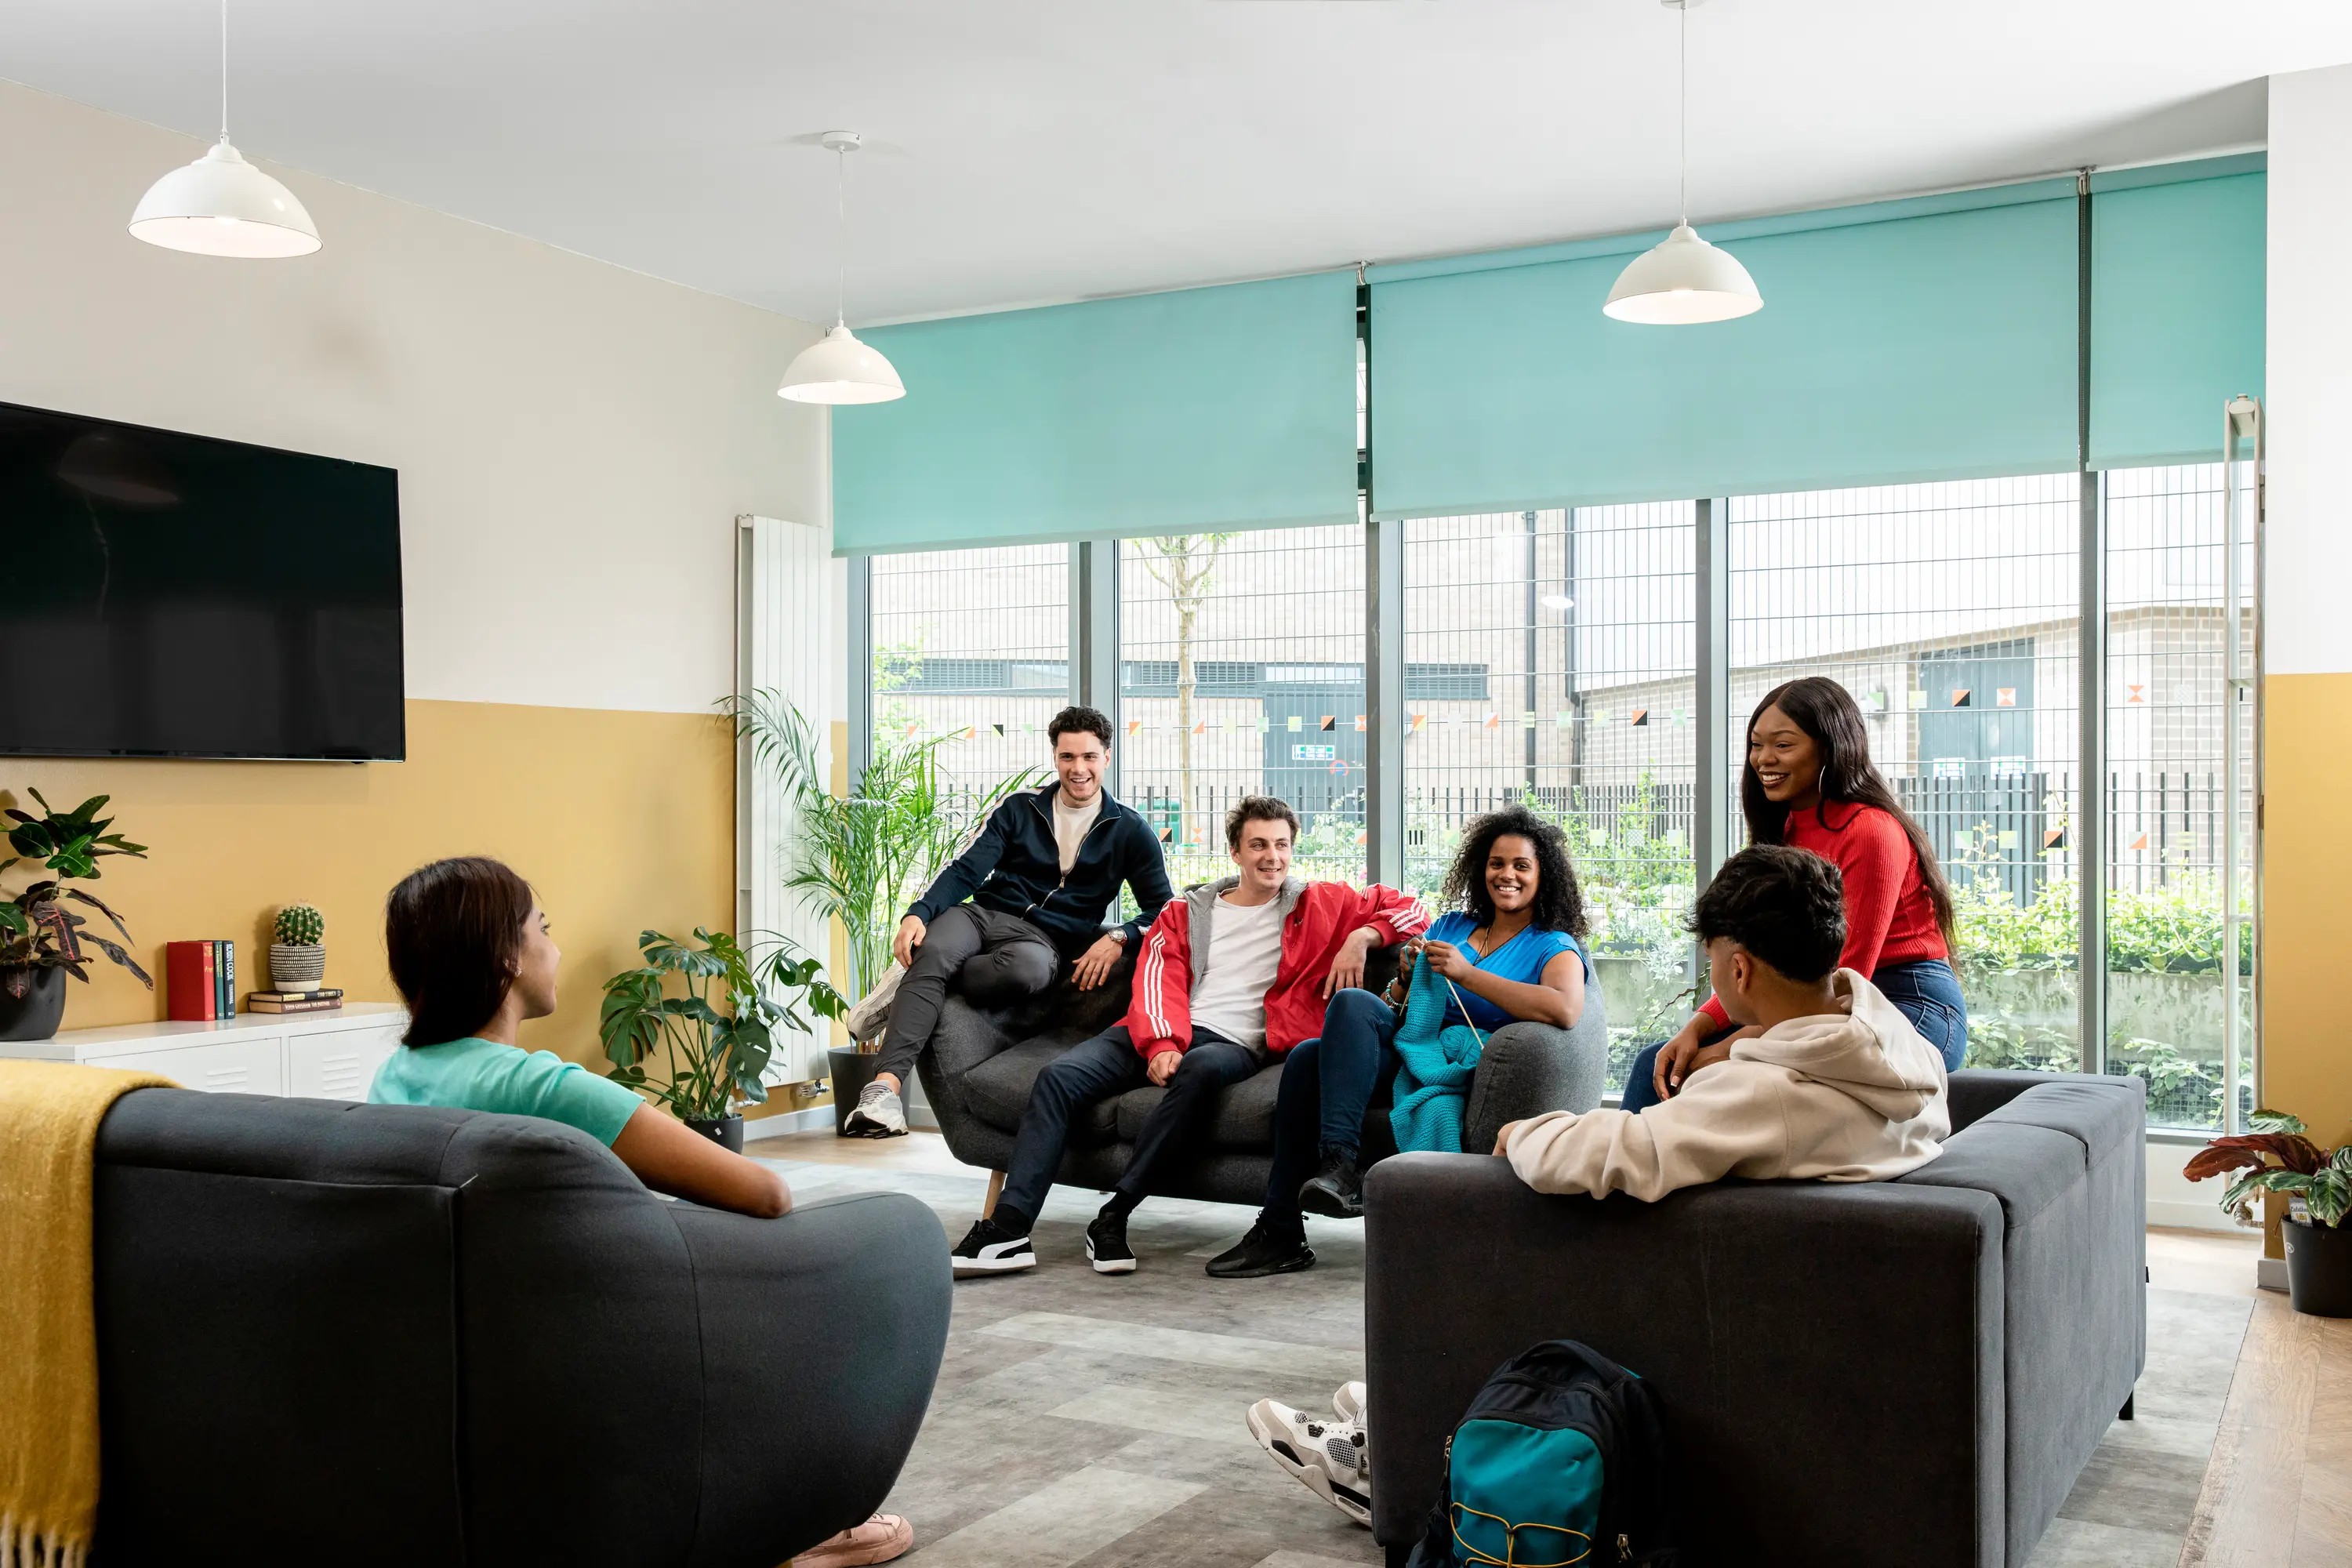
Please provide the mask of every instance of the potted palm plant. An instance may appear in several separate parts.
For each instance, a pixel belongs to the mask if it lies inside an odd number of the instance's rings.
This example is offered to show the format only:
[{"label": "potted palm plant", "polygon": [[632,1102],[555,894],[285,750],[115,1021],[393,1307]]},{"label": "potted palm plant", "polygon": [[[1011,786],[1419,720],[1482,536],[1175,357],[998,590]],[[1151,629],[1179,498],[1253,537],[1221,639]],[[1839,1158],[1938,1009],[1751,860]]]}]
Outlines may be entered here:
[{"label": "potted palm plant", "polygon": [[[740,1153],[743,1140],[740,1104],[764,1102],[776,1028],[811,1029],[800,1004],[821,1017],[839,1017],[846,1004],[822,976],[819,961],[801,956],[787,940],[776,936],[749,952],[731,934],[697,928],[690,944],[649,929],[640,934],[641,964],[605,982],[599,1031],[614,1080],[646,1093],[697,1131]],[[646,1068],[657,1057],[667,1072],[656,1079]]]},{"label": "potted palm plant", "polygon": [[42,810],[39,817],[16,807],[6,808],[8,847],[15,852],[0,863],[0,874],[26,862],[37,863],[44,873],[0,905],[0,1041],[43,1040],[54,1036],[62,1019],[66,975],[89,983],[87,947],[95,950],[152,989],[152,978],[121,944],[91,929],[86,918],[66,907],[68,902],[92,908],[105,916],[126,944],[132,940],[120,916],[97,896],[68,882],[100,879],[102,858],[121,855],[144,858],[147,847],[110,830],[113,819],[97,816],[111,797],[95,795],[69,812],[55,810],[35,788],[27,792]]},{"label": "potted palm plant", "polygon": [[2189,1160],[2183,1173],[2192,1182],[2235,1170],[2238,1173],[2222,1194],[2221,1206],[2243,1223],[2258,1223],[2254,1211],[2258,1194],[2275,1191],[2290,1197],[2290,1211],[2283,1229],[2292,1304],[2296,1311],[2325,1317],[2352,1317],[2352,1232],[2342,1224],[2352,1208],[2352,1144],[2325,1150],[2306,1136],[2306,1124],[2292,1114],[2259,1109],[2249,1116],[2249,1133],[2216,1138]]},{"label": "potted palm plant", "polygon": [[[959,789],[947,776],[940,756],[948,737],[876,736],[873,758],[852,778],[846,795],[834,795],[814,727],[786,698],[763,689],[728,703],[760,763],[771,770],[782,788],[796,826],[782,884],[815,913],[839,922],[845,933],[851,997],[866,995],[892,963],[891,942],[905,907],[967,845],[1005,796],[1035,782],[1037,770],[1023,770],[980,790]],[[828,1051],[837,1118],[844,1116],[872,1075],[878,1041]]]}]

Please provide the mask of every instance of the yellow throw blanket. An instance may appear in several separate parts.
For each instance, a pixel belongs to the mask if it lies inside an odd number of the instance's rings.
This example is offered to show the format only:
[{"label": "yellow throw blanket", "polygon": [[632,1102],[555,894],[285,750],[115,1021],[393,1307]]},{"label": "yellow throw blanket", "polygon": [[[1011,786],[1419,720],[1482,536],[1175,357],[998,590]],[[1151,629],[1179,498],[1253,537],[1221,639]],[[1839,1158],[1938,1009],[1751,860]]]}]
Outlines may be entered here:
[{"label": "yellow throw blanket", "polygon": [[95,1529],[100,1480],[98,1364],[94,1316],[93,1235],[95,1137],[100,1121],[116,1099],[132,1089],[174,1086],[155,1075],[54,1063],[0,1060],[0,1564],[7,1568],[81,1568]]}]

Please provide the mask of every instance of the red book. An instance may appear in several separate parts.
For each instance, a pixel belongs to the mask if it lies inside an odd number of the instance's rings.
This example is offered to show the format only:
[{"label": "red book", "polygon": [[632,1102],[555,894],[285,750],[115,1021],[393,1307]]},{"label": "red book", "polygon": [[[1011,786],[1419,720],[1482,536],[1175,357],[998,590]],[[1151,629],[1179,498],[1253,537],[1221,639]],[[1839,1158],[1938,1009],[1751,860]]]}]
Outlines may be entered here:
[{"label": "red book", "polygon": [[167,1000],[170,1018],[176,1021],[214,1021],[219,1016],[215,942],[210,941],[184,941],[166,943]]}]

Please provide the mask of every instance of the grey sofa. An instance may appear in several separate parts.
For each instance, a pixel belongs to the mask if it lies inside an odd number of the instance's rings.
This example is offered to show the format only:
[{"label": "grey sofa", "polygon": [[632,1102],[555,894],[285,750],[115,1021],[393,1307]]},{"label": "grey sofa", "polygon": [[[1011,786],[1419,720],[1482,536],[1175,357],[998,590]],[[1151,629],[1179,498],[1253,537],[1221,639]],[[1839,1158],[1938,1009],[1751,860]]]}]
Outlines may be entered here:
[{"label": "grey sofa", "polygon": [[1660,1203],[1535,1194],[1497,1158],[1405,1154],[1368,1177],[1367,1339],[1370,1407],[1379,1414],[1375,1532],[1399,1563],[1442,1486],[1443,1447],[1469,1398],[1494,1368],[1531,1342],[1579,1339],[1651,1382],[1677,1448],[1678,1516],[1688,1563],[1838,1564],[1840,1568],[2016,1568],[2029,1557],[2112,1420],[2127,1409],[2146,1353],[2144,1089],[2138,1079],[1962,1071],[1950,1079],[1955,1133],[1936,1162],[1885,1184],[1727,1183],[1673,1194]]},{"label": "grey sofa", "polygon": [[[1083,993],[1067,984],[1012,1011],[989,1012],[951,993],[917,1071],[950,1151],[965,1163],[1002,1172],[1010,1163],[1021,1116],[1038,1072],[1060,1053],[1121,1020],[1130,994],[1132,960],[1124,958],[1101,987]],[[1608,1035],[1604,1004],[1594,985],[1575,1029],[1519,1023],[1497,1031],[1486,1042],[1465,1113],[1465,1145],[1489,1147],[1503,1123],[1553,1109],[1585,1110],[1598,1103],[1603,1089]],[[1222,1094],[1205,1147],[1160,1187],[1166,1194],[1250,1205],[1261,1203],[1271,1169],[1274,1114],[1281,1068],[1278,1061]],[[1057,1180],[1099,1190],[1113,1185],[1124,1171],[1144,1119],[1164,1091],[1148,1086],[1100,1105],[1076,1129]],[[1394,1153],[1385,1079],[1367,1111],[1361,1153],[1366,1164]],[[1365,983],[1377,990],[1394,978],[1392,950],[1371,955]]]},{"label": "grey sofa", "polygon": [[100,1126],[94,1195],[102,1478],[95,1561],[109,1568],[210,1563],[684,1565],[772,1568],[882,1503],[920,1426],[944,1347],[951,1290],[945,1240],[937,1217],[911,1197],[876,1194],[813,1203],[779,1220],[757,1220],[655,1197],[594,1139],[551,1121],[458,1111],[157,1090],[124,1096]]}]

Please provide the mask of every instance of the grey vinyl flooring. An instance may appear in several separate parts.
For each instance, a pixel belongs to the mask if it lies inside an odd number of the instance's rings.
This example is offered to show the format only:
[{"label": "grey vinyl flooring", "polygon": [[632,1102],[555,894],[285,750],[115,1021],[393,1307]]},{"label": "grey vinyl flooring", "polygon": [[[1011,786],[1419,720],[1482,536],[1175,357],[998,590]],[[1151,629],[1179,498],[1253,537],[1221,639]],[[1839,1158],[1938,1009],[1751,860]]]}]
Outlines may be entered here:
[{"label": "grey vinyl flooring", "polygon": [[[1096,1194],[1057,1188],[1035,1230],[1036,1269],[957,1283],[949,1346],[928,1421],[887,1506],[912,1521],[919,1545],[905,1561],[942,1568],[1328,1568],[1382,1562],[1370,1536],[1271,1466],[1248,1434],[1242,1411],[1262,1396],[1319,1411],[1339,1383],[1361,1374],[1363,1251],[1360,1225],[1309,1219],[1316,1268],[1261,1281],[1210,1281],[1200,1264],[1240,1237],[1253,1216],[1245,1208],[1155,1198],[1129,1223],[1139,1273],[1099,1278],[1086,1266],[1082,1230],[1100,1202]],[[2242,1299],[2152,1289],[2148,1365],[2137,1390],[2135,1422],[2115,1424],[2032,1560],[2031,1568],[2173,1568],[2190,1521],[2252,1306]],[[781,1165],[800,1199],[876,1189],[909,1193],[936,1209],[951,1241],[977,1216],[984,1177],[795,1162]]]}]

